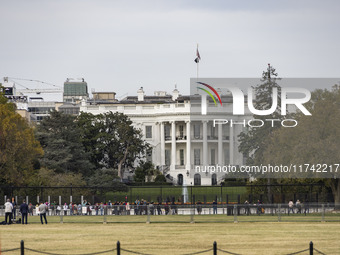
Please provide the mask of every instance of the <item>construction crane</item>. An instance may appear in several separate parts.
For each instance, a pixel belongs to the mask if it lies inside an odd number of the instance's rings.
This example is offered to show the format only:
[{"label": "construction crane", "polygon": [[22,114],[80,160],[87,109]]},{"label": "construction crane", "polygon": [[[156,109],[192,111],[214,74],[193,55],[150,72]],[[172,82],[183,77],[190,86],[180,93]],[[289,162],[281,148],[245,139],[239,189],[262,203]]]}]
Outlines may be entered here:
[{"label": "construction crane", "polygon": [[[35,93],[39,95],[39,94],[44,93],[55,93],[55,94],[64,92],[63,91],[63,88],[60,86],[42,81],[38,80],[30,79],[19,78],[9,77],[4,77],[4,82],[12,82],[16,85],[18,85],[24,89],[17,89],[18,92],[22,94],[27,93]],[[39,83],[53,87],[54,88],[48,88],[36,89],[38,88],[33,89],[28,87],[24,85],[17,81],[22,81],[35,82]]]}]

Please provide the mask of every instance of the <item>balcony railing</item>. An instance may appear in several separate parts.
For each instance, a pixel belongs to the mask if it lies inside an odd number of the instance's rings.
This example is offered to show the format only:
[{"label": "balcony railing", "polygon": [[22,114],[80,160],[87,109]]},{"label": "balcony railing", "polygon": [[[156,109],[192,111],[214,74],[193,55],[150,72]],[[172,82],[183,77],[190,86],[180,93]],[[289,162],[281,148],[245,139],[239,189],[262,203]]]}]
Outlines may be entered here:
[{"label": "balcony railing", "polygon": [[175,165],[175,169],[185,169],[185,165]]},{"label": "balcony railing", "polygon": [[188,138],[185,136],[176,136],[176,140],[185,140]]},{"label": "balcony railing", "polygon": [[201,135],[195,136],[196,135],[192,136],[192,140],[202,140],[202,136]]}]

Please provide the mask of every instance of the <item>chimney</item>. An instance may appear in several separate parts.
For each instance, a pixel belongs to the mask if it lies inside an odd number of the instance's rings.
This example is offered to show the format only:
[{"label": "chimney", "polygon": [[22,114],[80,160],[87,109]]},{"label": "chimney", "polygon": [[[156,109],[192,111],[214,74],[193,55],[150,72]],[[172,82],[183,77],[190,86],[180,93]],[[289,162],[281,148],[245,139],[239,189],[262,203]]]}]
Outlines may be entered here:
[{"label": "chimney", "polygon": [[138,101],[144,101],[144,94],[143,87],[142,87],[137,91]]},{"label": "chimney", "polygon": [[177,100],[177,99],[179,96],[179,90],[178,92],[177,88],[175,88],[172,93],[172,99],[173,101]]}]

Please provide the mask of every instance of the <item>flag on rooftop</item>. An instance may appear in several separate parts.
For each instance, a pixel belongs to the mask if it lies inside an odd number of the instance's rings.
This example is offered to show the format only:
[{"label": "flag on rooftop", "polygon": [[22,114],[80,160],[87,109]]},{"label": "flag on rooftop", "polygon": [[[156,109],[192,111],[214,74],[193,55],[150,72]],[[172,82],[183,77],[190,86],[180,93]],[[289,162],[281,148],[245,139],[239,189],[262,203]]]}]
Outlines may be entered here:
[{"label": "flag on rooftop", "polygon": [[201,58],[197,47],[196,55],[196,59],[194,60],[196,63],[200,63],[198,62],[202,59]]}]

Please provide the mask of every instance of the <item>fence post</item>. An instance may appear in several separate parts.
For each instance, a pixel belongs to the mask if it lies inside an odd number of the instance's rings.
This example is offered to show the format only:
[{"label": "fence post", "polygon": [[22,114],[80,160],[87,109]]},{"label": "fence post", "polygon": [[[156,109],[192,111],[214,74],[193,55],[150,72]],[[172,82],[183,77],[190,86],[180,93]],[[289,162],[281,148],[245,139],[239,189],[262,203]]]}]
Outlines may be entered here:
[{"label": "fence post", "polygon": [[117,241],[117,255],[120,255],[120,243],[121,242]]},{"label": "fence post", "polygon": [[61,211],[60,212],[60,223],[63,224],[63,215]]},{"label": "fence post", "polygon": [[238,223],[237,218],[237,206],[235,203],[234,208],[234,223]]},{"label": "fence post", "polygon": [[281,204],[278,204],[278,222],[281,222]]},{"label": "fence post", "polygon": [[107,218],[105,217],[107,217],[105,213],[104,212],[103,219],[103,224],[107,224]]},{"label": "fence post", "polygon": [[213,255],[217,255],[217,245],[216,241],[214,241],[213,246]]},{"label": "fence post", "polygon": [[24,242],[22,239],[20,243],[21,255],[24,255]]},{"label": "fence post", "polygon": [[191,223],[195,223],[194,220],[195,207],[192,207],[191,209],[190,222]]},{"label": "fence post", "polygon": [[325,206],[326,205],[322,204],[322,218],[321,222],[325,222]]},{"label": "fence post", "polygon": [[309,246],[310,254],[311,255],[313,255],[313,242],[311,241]]},{"label": "fence post", "polygon": [[150,222],[150,215],[149,206],[148,204],[146,209],[147,213],[147,219],[146,223],[149,224]]}]

